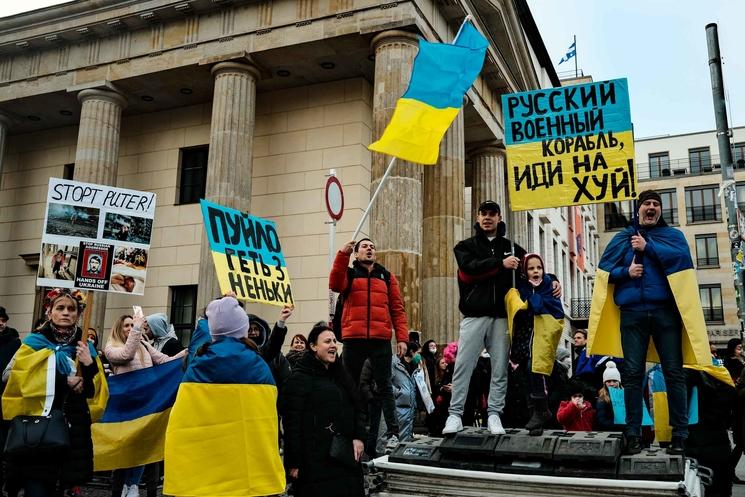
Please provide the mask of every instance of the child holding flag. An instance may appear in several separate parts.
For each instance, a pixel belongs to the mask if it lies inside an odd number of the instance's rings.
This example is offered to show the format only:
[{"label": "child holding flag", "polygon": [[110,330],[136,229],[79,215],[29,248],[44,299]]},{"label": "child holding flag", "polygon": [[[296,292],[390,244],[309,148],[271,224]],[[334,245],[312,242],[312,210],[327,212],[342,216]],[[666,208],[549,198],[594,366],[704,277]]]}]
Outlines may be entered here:
[{"label": "child holding flag", "polygon": [[544,425],[552,418],[548,406],[547,378],[552,372],[559,340],[563,329],[563,307],[560,299],[553,295],[553,281],[544,271],[545,265],[540,255],[532,253],[526,255],[523,261],[523,271],[525,278],[517,281],[517,288],[520,294],[520,299],[526,303],[525,309],[520,311],[514,316],[512,351],[513,360],[517,357],[522,359],[518,362],[527,364],[529,369],[529,404],[532,410],[532,415],[526,426],[531,435],[541,435]]}]

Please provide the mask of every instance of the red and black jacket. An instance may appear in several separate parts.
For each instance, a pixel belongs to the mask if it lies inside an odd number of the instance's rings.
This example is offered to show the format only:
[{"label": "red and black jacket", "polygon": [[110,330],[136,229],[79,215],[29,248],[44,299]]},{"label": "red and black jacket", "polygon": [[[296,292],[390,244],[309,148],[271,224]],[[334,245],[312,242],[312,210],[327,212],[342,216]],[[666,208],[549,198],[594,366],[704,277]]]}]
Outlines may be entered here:
[{"label": "red and black jacket", "polygon": [[407,318],[396,277],[379,264],[375,263],[370,271],[364,266],[355,261],[351,269],[349,266],[350,254],[338,251],[329,278],[329,289],[345,295],[341,327],[344,340],[357,339],[368,339],[391,340],[393,330],[395,330],[397,342],[408,342],[408,327]]}]

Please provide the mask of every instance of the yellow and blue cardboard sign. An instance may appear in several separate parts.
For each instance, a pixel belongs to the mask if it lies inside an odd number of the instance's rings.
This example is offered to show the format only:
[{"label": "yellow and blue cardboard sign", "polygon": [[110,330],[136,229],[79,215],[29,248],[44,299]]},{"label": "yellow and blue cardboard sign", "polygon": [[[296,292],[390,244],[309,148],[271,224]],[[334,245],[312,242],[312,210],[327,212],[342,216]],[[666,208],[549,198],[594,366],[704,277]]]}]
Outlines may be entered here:
[{"label": "yellow and blue cardboard sign", "polygon": [[636,197],[636,173],[634,159],[634,145],[627,80],[625,78],[557,88],[552,88],[502,95],[507,155],[507,166],[511,205],[514,210],[523,210],[627,200]]},{"label": "yellow and blue cardboard sign", "polygon": [[222,293],[235,292],[239,300],[259,302],[279,306],[294,305],[288,271],[275,223],[237,210],[219,205],[205,200],[201,200],[201,207],[207,234],[214,261],[220,287]]}]

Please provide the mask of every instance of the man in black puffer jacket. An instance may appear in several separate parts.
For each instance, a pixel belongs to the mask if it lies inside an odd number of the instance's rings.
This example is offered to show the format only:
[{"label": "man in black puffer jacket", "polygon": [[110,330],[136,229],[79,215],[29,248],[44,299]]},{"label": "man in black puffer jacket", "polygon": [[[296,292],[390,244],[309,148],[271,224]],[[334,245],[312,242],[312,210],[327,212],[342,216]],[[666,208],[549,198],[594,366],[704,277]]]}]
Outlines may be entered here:
[{"label": "man in black puffer jacket", "polygon": [[[487,411],[488,415],[487,424],[491,434],[505,434],[500,417],[504,409],[507,386],[507,372],[510,344],[507,328],[507,316],[504,300],[506,293],[513,285],[513,271],[519,271],[520,261],[526,251],[505,237],[506,228],[502,220],[500,205],[488,199],[479,206],[474,236],[458,243],[454,250],[459,269],[458,278],[460,297],[459,308],[465,318],[461,321],[458,351],[453,377],[452,398],[443,434],[455,433],[463,429],[462,418],[471,375],[480,354],[485,347],[490,356],[492,374],[489,392]],[[560,296],[560,286],[554,281],[554,296]]]}]

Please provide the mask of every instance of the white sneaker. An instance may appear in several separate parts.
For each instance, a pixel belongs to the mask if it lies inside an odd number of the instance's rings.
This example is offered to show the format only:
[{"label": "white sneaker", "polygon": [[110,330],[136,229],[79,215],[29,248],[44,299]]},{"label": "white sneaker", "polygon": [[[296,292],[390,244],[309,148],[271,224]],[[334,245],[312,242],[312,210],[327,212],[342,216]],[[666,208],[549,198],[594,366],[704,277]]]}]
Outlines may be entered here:
[{"label": "white sneaker", "polygon": [[463,430],[463,427],[461,417],[456,415],[449,415],[446,421],[445,426],[442,431],[443,435],[456,433]]},{"label": "white sneaker", "polygon": [[136,484],[129,486],[129,490],[126,497],[139,497],[139,486]]},{"label": "white sneaker", "polygon": [[122,488],[122,490],[121,497],[127,497],[128,495],[129,489],[129,485],[125,484],[124,484]]},{"label": "white sneaker", "polygon": [[392,453],[399,444],[399,440],[397,436],[395,435],[391,435],[386,444],[385,449],[385,454],[389,454]]},{"label": "white sneaker", "polygon": [[491,434],[497,435],[501,435],[506,433],[504,429],[500,418],[498,414],[491,414],[488,418],[488,428]]}]

